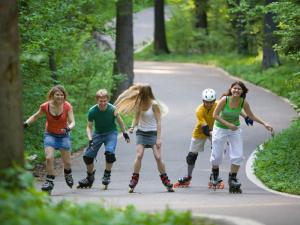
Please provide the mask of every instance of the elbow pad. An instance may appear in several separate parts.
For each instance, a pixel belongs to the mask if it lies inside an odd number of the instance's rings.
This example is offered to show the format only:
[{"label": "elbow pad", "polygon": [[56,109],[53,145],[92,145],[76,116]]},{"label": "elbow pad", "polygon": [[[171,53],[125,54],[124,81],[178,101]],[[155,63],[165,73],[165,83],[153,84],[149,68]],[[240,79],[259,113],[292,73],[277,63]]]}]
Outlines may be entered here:
[{"label": "elbow pad", "polygon": [[205,126],[203,126],[202,129],[203,133],[207,136],[209,137],[210,135],[209,131],[210,133],[209,126],[207,125]]}]

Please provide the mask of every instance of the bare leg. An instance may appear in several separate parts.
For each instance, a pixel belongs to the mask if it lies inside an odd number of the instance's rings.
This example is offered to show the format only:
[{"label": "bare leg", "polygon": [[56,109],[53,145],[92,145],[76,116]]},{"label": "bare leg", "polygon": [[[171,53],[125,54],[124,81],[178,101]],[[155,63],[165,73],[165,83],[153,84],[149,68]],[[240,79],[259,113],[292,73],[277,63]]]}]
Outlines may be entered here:
[{"label": "bare leg", "polygon": [[47,147],[45,148],[46,162],[46,167],[47,175],[53,175],[54,177],[54,155],[55,149],[51,147]]},{"label": "bare leg", "polygon": [[71,169],[71,152],[68,150],[66,150],[62,149],[61,151],[61,155],[64,166],[64,169],[68,170]]},{"label": "bare leg", "polygon": [[138,173],[137,174],[140,172],[142,159],[144,154],[144,146],[142,145],[137,145],[136,148],[136,157],[134,163],[134,173]]},{"label": "bare leg", "polygon": [[109,171],[111,171],[113,164],[114,163],[107,163],[106,161],[106,165],[105,169]]},{"label": "bare leg", "polygon": [[231,164],[231,173],[238,173],[240,166],[239,165]]},{"label": "bare leg", "polygon": [[162,160],[161,155],[161,148],[156,145],[154,145],[153,148],[153,152],[157,165],[158,171],[159,169],[160,174],[162,174],[166,173],[165,170],[165,165]]},{"label": "bare leg", "polygon": [[94,163],[91,164],[87,165],[86,166],[88,174],[89,173],[93,173],[94,169]]}]

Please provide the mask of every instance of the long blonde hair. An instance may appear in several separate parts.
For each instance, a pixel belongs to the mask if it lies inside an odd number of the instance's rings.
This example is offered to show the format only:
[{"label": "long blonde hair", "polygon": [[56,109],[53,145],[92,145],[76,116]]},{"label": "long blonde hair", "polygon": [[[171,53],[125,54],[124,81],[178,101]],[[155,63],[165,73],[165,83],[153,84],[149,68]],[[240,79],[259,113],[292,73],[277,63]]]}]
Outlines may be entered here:
[{"label": "long blonde hair", "polygon": [[117,99],[114,104],[118,113],[130,114],[130,113],[139,111],[143,108],[148,107],[155,98],[152,91],[151,86],[147,84],[138,83],[133,85],[122,93],[120,95]]}]

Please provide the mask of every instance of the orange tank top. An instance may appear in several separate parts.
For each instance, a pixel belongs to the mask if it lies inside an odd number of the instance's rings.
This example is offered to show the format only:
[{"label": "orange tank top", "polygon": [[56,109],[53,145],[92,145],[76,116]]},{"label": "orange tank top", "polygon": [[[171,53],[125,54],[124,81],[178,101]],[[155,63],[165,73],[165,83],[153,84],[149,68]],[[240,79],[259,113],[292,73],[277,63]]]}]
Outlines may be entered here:
[{"label": "orange tank top", "polygon": [[66,128],[68,124],[68,113],[72,108],[72,106],[66,101],[65,100],[63,107],[63,111],[60,115],[56,116],[55,116],[50,113],[49,106],[49,102],[46,102],[41,105],[40,108],[46,115],[46,123],[45,130],[50,133],[57,134],[64,134],[64,132],[60,129]]}]

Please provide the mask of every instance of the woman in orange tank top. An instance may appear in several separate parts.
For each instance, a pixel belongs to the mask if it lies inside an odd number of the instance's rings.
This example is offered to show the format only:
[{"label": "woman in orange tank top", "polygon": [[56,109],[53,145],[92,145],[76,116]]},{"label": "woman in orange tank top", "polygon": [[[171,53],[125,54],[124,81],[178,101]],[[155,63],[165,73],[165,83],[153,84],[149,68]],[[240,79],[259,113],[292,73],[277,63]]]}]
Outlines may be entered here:
[{"label": "woman in orange tank top", "polygon": [[66,182],[69,187],[72,188],[73,182],[71,167],[71,152],[70,131],[74,128],[75,124],[74,116],[72,107],[70,103],[66,101],[67,95],[62,85],[57,85],[52,88],[49,92],[45,103],[41,104],[39,110],[27,119],[24,123],[24,128],[28,127],[38,119],[44,115],[46,115],[46,119],[44,139],[44,146],[46,158],[46,167],[47,175],[46,180],[41,189],[50,193],[54,186],[54,180],[55,176],[54,171],[54,156],[55,150],[60,150],[64,167],[64,173]]}]

